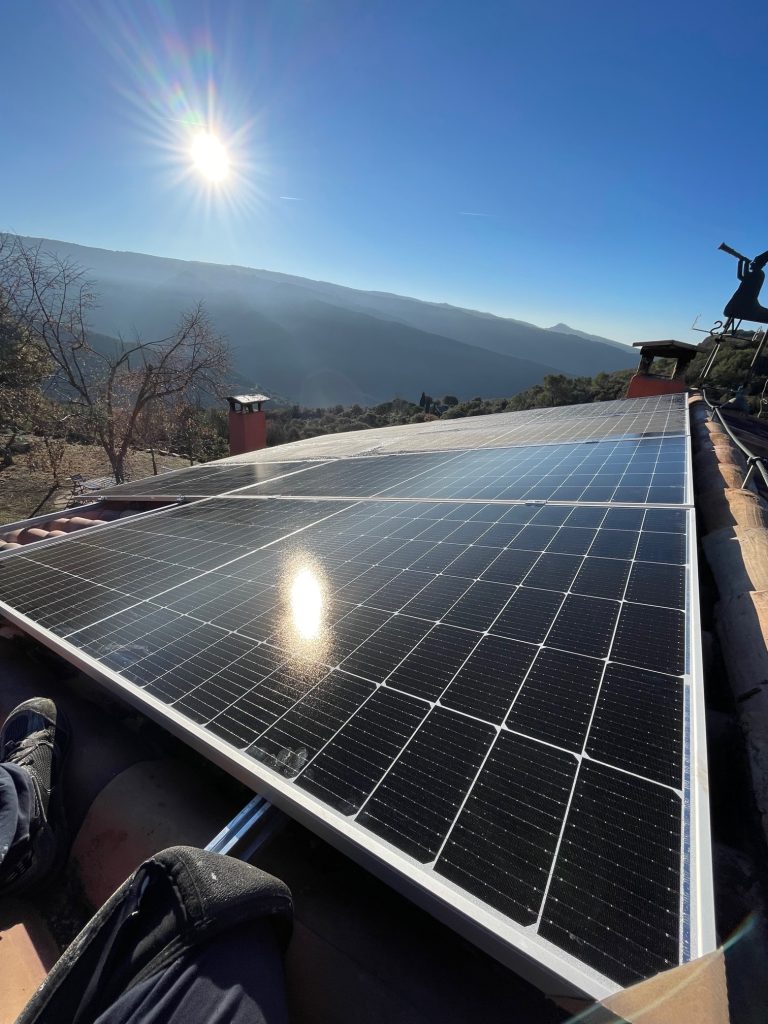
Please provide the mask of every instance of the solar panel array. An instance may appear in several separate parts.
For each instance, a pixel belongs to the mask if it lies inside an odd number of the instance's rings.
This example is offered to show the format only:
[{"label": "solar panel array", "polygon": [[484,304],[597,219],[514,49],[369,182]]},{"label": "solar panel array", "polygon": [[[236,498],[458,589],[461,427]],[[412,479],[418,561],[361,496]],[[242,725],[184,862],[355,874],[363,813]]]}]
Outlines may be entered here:
[{"label": "solar panel array", "polygon": [[[324,436],[224,460],[215,466],[210,464],[173,472],[103,490],[102,494],[118,496],[203,496],[219,494],[311,466],[307,460],[390,453],[430,452],[447,453],[459,450],[620,438],[630,440],[686,434],[686,415],[683,395],[640,400],[628,400],[488,415]],[[259,476],[248,477],[241,467],[256,466]]]},{"label": "solar panel array", "polygon": [[[530,500],[641,503],[677,503],[685,501],[686,438],[673,436],[654,439],[494,448],[446,453],[380,455],[312,463],[284,464],[230,465],[207,470],[186,470],[148,480],[119,486],[105,493],[111,497],[149,497],[161,495],[195,497],[239,492],[247,495],[442,498],[467,498],[487,500]],[[251,480],[258,475],[263,479],[254,484]]]},{"label": "solar panel array", "polygon": [[[673,965],[699,952],[693,910],[691,711],[700,682],[693,671],[692,512],[688,506],[687,437],[670,434],[660,438],[347,459],[305,466],[252,487],[225,465],[191,472],[221,477],[235,491],[138,517],[0,557],[0,596],[10,614],[160,716],[175,721],[309,823],[322,821],[341,840],[369,853],[496,934],[502,946],[536,949],[551,971],[595,996]],[[675,402],[651,399],[647,416],[675,413]]]}]

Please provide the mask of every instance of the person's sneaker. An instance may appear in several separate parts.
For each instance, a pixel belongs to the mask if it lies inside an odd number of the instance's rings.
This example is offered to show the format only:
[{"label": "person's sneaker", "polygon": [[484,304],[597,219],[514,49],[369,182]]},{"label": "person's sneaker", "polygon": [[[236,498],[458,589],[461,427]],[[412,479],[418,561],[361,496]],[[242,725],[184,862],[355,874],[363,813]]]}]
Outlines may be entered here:
[{"label": "person's sneaker", "polygon": [[19,705],[10,713],[0,731],[0,764],[10,764],[25,769],[32,781],[35,804],[30,821],[29,840],[10,850],[0,869],[0,895],[18,892],[42,880],[56,865],[65,848],[63,803],[60,782],[62,765],[68,747],[69,729],[52,700],[44,698],[33,698]]}]

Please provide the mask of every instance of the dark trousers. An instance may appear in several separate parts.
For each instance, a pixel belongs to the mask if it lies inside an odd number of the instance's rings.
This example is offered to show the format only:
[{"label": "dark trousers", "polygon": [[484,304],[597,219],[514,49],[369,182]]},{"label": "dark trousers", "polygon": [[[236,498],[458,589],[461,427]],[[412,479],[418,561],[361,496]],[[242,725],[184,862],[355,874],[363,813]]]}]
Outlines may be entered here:
[{"label": "dark trousers", "polygon": [[24,856],[29,856],[30,835],[35,809],[35,801],[32,781],[28,771],[14,764],[0,764],[0,881],[9,874],[13,866]]},{"label": "dark trousers", "polygon": [[[282,956],[291,931],[292,904],[289,890],[281,881],[242,861],[188,847],[174,847],[145,862],[101,908],[62,955],[18,1019],[17,1024],[209,1024],[283,1024],[287,1023]],[[24,769],[0,765],[0,883],[5,862],[14,858],[14,841],[29,834],[29,806],[25,793]]]}]

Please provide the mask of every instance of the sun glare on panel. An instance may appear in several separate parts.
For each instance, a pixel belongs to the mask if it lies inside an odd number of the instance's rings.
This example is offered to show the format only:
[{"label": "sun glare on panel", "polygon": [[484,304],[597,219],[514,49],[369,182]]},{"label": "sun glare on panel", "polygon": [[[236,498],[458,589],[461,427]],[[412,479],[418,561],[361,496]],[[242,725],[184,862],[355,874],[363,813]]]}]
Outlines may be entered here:
[{"label": "sun glare on panel", "polygon": [[225,146],[215,135],[205,131],[201,131],[194,137],[191,148],[191,155],[194,166],[199,173],[210,182],[217,183],[225,180],[228,176],[230,168],[230,162]]},{"label": "sun glare on panel", "polygon": [[290,593],[290,604],[293,625],[299,637],[304,640],[313,640],[319,636],[323,623],[323,592],[321,584],[316,574],[310,568],[303,568],[298,571],[291,584]]}]

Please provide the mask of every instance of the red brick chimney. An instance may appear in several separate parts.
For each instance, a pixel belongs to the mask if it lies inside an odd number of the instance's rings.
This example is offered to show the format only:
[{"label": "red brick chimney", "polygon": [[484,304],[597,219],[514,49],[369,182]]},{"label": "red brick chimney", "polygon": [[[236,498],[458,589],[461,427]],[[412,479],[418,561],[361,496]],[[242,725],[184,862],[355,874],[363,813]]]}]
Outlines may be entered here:
[{"label": "red brick chimney", "polygon": [[269,400],[268,396],[257,394],[232,396],[227,398],[229,405],[229,415],[228,419],[230,451],[230,455],[238,455],[261,449],[266,447],[266,417],[261,404]]},{"label": "red brick chimney", "polygon": [[[634,343],[633,347],[640,348],[640,363],[638,369],[629,382],[626,398],[636,398],[667,394],[684,393],[687,389],[685,374],[688,365],[698,352],[698,346],[671,340],[643,342]],[[675,360],[671,375],[663,377],[650,372],[654,358],[665,358]]]}]

